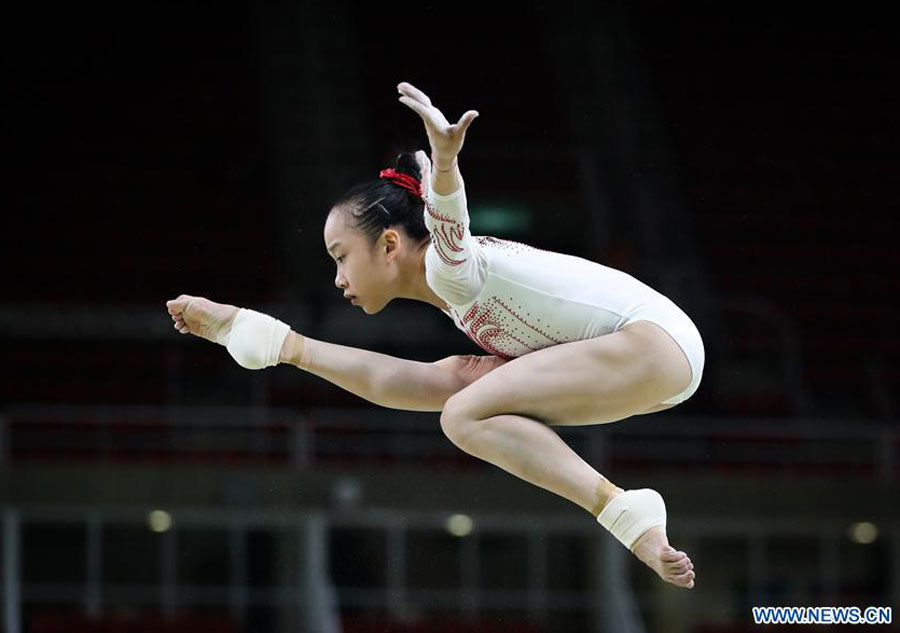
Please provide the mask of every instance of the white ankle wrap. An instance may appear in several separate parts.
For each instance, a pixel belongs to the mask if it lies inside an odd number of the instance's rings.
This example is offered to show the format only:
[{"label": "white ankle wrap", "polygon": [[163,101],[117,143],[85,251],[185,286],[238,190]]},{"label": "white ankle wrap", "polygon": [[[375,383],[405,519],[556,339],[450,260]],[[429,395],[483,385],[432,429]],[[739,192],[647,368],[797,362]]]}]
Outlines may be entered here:
[{"label": "white ankle wrap", "polygon": [[247,369],[260,369],[278,364],[282,345],[290,330],[288,325],[268,315],[247,309],[241,309],[235,317],[230,331],[227,336],[221,337],[228,351],[238,364]]},{"label": "white ankle wrap", "polygon": [[651,489],[627,490],[610,500],[597,517],[598,522],[630,550],[638,539],[646,532],[653,527],[666,525],[666,511],[664,501],[659,493]]}]

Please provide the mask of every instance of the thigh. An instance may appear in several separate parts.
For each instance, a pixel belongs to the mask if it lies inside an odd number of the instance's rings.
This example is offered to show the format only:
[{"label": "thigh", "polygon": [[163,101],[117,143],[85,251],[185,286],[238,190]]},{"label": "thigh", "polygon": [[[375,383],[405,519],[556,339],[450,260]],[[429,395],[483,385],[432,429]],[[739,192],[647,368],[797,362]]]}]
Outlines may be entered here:
[{"label": "thigh", "polygon": [[531,353],[503,364],[453,395],[446,404],[445,413],[480,419],[502,414],[519,414],[557,425],[580,425],[610,422],[648,411],[684,390],[690,382],[690,367],[679,347],[660,327],[648,322],[639,322],[614,333],[591,339],[560,344]]}]

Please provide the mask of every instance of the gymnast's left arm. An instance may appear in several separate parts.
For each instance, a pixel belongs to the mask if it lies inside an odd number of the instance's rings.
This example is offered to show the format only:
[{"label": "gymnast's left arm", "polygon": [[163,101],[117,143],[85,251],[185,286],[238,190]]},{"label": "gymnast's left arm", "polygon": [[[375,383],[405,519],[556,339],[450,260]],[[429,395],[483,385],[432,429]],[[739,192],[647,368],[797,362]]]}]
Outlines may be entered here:
[{"label": "gymnast's left arm", "polygon": [[440,296],[450,303],[463,304],[478,294],[483,286],[486,274],[486,262],[470,232],[465,189],[458,165],[458,155],[464,143],[466,131],[478,113],[472,110],[465,113],[456,124],[451,125],[423,92],[407,83],[401,83],[398,87],[401,102],[417,113],[423,120],[431,149],[431,160],[421,151],[415,155],[420,166],[425,197],[424,221],[432,239],[426,255],[426,276],[429,286]]}]

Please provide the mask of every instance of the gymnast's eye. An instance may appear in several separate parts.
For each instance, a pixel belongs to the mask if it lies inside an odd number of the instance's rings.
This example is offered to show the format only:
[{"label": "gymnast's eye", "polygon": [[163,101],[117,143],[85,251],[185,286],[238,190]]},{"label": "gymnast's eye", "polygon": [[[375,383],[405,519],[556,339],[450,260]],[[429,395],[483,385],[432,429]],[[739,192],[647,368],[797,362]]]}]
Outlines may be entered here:
[{"label": "gymnast's eye", "polygon": [[344,258],[346,256],[342,255],[336,258],[336,262],[340,263]]}]

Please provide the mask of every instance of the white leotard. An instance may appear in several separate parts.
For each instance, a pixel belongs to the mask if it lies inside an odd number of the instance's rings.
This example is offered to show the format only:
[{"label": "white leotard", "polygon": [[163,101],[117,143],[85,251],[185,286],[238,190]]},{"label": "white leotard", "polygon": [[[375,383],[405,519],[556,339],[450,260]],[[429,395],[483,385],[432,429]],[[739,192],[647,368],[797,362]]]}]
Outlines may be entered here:
[{"label": "white leotard", "polygon": [[687,390],[664,402],[677,403],[686,400],[699,387],[705,357],[702,339],[691,319],[668,298],[628,274],[582,258],[539,249],[521,243],[484,236],[471,236],[464,186],[446,197],[429,190],[425,207],[425,222],[432,238],[425,257],[426,281],[433,291],[448,304],[447,314],[475,343],[491,354],[510,359],[556,344],[587,339],[614,332],[631,323],[642,320],[654,322],[665,330],[682,348],[692,368],[692,381]]}]

